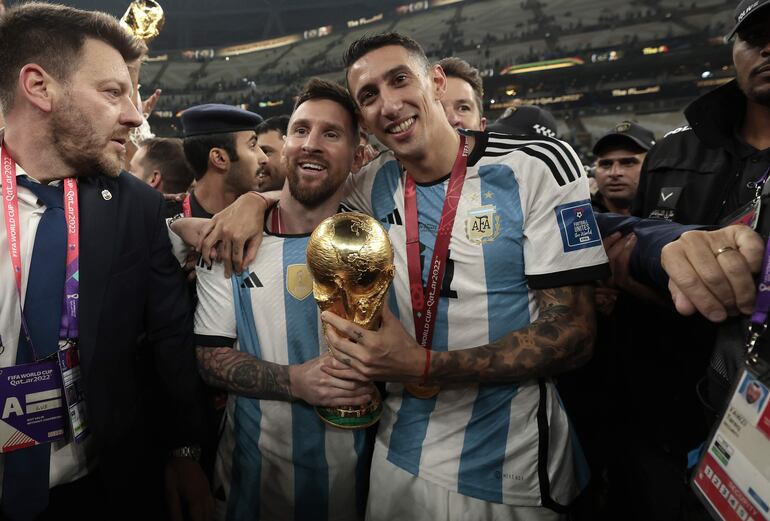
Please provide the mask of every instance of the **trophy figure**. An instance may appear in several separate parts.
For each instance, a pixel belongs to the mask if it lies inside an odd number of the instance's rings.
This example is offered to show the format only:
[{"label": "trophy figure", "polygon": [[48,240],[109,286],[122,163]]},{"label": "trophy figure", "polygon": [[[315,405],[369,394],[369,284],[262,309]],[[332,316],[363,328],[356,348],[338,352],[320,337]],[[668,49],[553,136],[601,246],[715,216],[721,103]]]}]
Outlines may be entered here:
[{"label": "trophy figure", "polygon": [[164,12],[160,5],[153,0],[133,0],[129,5],[125,13],[120,21],[122,26],[128,30],[134,37],[148,44],[159,35],[165,21]]},{"label": "trophy figure", "polygon": [[[382,306],[394,275],[393,253],[388,234],[376,219],[360,213],[351,212],[337,214],[322,221],[312,234],[307,246],[307,266],[313,278],[313,292],[315,300],[322,311],[328,310],[366,329],[373,330],[379,328]],[[316,412],[324,422],[337,427],[351,429],[365,428],[377,422],[382,414],[381,396],[378,390],[370,403],[361,406],[315,407]]]}]

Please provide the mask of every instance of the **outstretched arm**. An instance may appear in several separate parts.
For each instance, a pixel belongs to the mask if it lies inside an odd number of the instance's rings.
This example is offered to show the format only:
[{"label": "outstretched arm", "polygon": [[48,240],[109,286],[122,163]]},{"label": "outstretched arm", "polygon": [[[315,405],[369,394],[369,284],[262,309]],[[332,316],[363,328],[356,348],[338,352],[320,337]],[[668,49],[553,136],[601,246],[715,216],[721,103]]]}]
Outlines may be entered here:
[{"label": "outstretched arm", "polygon": [[[525,328],[511,332],[490,344],[465,349],[432,352],[427,383],[440,385],[461,382],[510,382],[555,374],[578,367],[586,362],[591,356],[595,331],[593,285],[580,285],[538,290],[534,294],[540,310],[538,318]],[[324,312],[321,318],[334,328],[326,328],[327,342],[332,347],[336,362],[323,370],[333,375],[350,366],[369,380],[416,382],[422,381],[426,357],[425,351],[401,325],[388,309],[384,309],[382,327],[377,331],[368,331],[329,312]]]}]

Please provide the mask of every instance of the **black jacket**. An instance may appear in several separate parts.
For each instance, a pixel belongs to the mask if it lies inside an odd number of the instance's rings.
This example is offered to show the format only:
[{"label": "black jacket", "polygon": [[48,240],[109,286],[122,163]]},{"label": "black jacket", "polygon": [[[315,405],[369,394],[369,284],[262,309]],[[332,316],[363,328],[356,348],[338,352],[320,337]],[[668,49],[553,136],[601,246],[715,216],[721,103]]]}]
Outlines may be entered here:
[{"label": "black jacket", "polygon": [[[684,224],[719,225],[730,221],[727,217],[743,205],[740,195],[745,162],[741,158],[735,134],[746,112],[746,98],[734,80],[696,99],[685,111],[688,124],[669,133],[648,154],[644,163],[634,207],[634,215],[659,218]],[[690,331],[693,343],[702,346],[705,352],[713,349],[706,380],[698,385],[699,394],[708,412],[716,415],[725,403],[730,385],[736,377],[745,357],[745,342],[746,320],[736,317],[728,320],[716,330],[704,320],[703,327],[693,327]],[[763,209],[760,215],[759,231],[766,235],[770,232],[770,222],[767,201],[763,201]],[[766,353],[766,341],[760,341],[760,353]]]},{"label": "black jacket", "polygon": [[743,117],[746,105],[746,98],[739,89],[736,81],[732,81],[696,99],[685,111],[688,124],[670,132],[648,153],[643,166],[633,212],[636,216],[662,218],[684,224],[697,224],[706,225],[717,224],[720,218],[736,209],[729,208],[726,196],[737,184],[741,175],[741,161],[735,148],[734,130]]}]

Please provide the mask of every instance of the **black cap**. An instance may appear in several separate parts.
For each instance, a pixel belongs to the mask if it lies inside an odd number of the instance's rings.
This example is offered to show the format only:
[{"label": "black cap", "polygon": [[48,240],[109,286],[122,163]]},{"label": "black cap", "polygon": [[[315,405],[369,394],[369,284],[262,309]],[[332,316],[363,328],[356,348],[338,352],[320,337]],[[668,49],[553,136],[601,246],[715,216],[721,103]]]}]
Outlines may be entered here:
[{"label": "black cap", "polygon": [[743,0],[737,5],[734,15],[735,25],[725,38],[727,40],[731,39],[740,28],[743,25],[763,7],[770,5],[770,0]]},{"label": "black cap", "polygon": [[615,142],[622,146],[623,141],[633,143],[635,147],[640,147],[646,152],[656,143],[654,133],[646,128],[634,122],[628,121],[623,121],[617,125],[611,130],[601,137],[595,144],[593,148],[594,155],[598,155],[598,151],[605,147],[611,143]]},{"label": "black cap", "polygon": [[185,137],[253,130],[263,121],[262,117],[255,113],[239,108],[223,104],[205,104],[186,109],[181,116]]},{"label": "black cap", "polygon": [[521,106],[509,108],[496,120],[487,127],[487,131],[508,134],[538,134],[554,138],[557,136],[557,124],[553,115],[548,111],[536,106]]}]

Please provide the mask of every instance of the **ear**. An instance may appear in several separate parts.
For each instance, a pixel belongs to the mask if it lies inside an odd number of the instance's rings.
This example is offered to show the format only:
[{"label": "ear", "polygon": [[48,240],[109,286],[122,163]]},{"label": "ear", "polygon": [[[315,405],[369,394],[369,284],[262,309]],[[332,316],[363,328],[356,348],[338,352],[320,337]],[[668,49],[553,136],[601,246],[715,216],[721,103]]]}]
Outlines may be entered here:
[{"label": "ear", "polygon": [[52,111],[53,99],[56,94],[63,90],[61,85],[55,80],[40,66],[34,63],[25,65],[20,71],[18,88],[22,97],[41,111],[48,112]]},{"label": "ear", "polygon": [[442,67],[436,63],[429,71],[429,76],[432,81],[435,95],[437,100],[441,100],[446,93],[447,85],[447,79]]},{"label": "ear", "polygon": [[225,172],[229,170],[231,161],[229,155],[225,150],[221,148],[217,147],[210,149],[208,159],[209,161],[209,165],[217,170]]},{"label": "ear", "polygon": [[156,189],[160,189],[160,185],[162,181],[161,175],[159,169],[158,171],[157,169],[152,171],[151,175],[148,181],[148,184],[152,187]]},{"label": "ear", "polygon": [[487,124],[487,119],[486,117],[482,117],[480,121],[480,129],[482,132],[485,131]]}]

